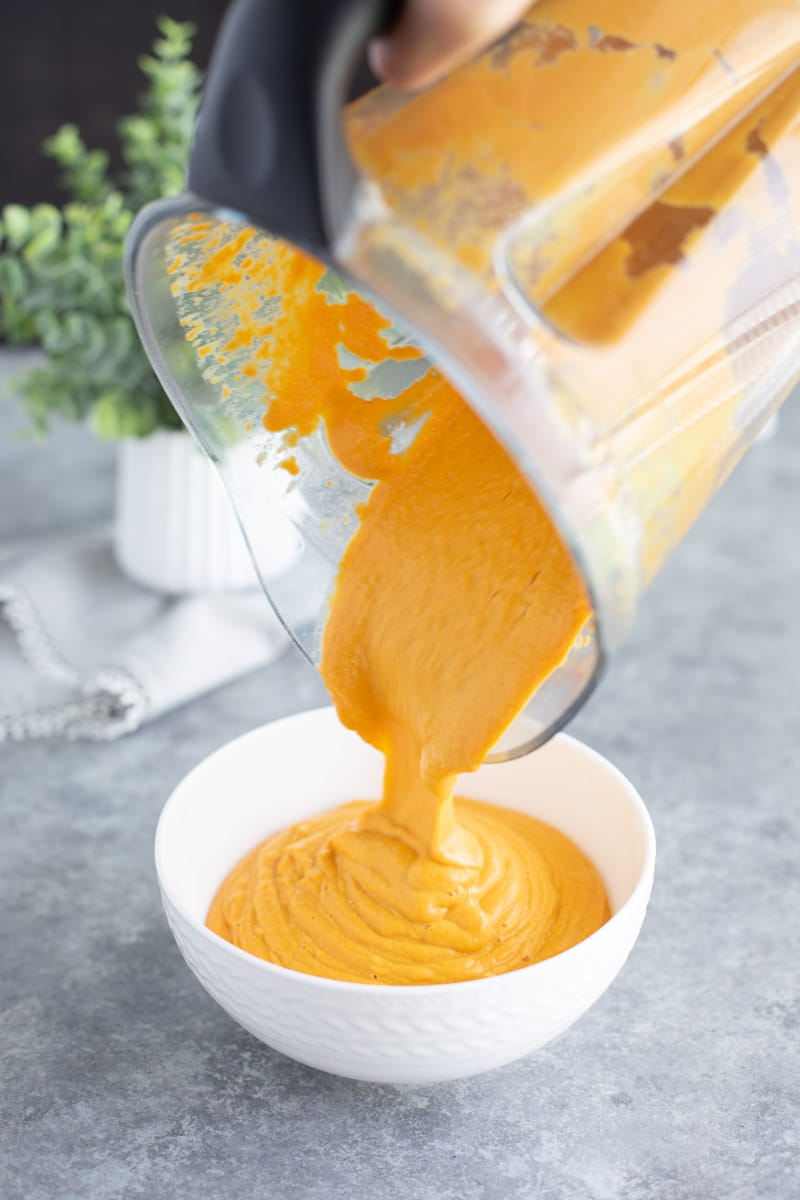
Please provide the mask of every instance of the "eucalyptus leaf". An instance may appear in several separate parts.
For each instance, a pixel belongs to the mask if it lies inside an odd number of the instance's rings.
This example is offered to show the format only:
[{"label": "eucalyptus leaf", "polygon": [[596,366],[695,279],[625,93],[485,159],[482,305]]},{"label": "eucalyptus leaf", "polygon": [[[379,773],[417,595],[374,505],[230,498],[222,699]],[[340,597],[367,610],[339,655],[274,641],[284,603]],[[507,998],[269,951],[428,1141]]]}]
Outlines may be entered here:
[{"label": "eucalyptus leaf", "polygon": [[9,254],[0,256],[0,295],[19,301],[24,297],[26,280],[25,273],[21,264],[16,258]]},{"label": "eucalyptus leaf", "polygon": [[62,228],[63,220],[61,213],[55,206],[48,204],[38,204],[30,210],[31,235],[35,236],[42,233],[52,233],[56,235],[60,234]]},{"label": "eucalyptus leaf", "polygon": [[158,20],[159,36],[141,64],[147,83],[137,111],[117,124],[124,170],[120,180],[110,177],[108,153],[87,148],[75,124],[65,124],[43,143],[43,151],[57,163],[68,199],[61,209],[51,205],[7,205],[0,215],[0,337],[13,342],[37,341],[45,353],[45,365],[28,372],[19,384],[33,436],[43,436],[53,413],[74,420],[87,419],[100,437],[146,436],[158,428],[180,428],[180,421],[153,373],[137,337],[128,308],[123,275],[124,240],[136,211],[145,203],[181,190],[199,92],[200,72],[190,59],[194,26],[164,17]]},{"label": "eucalyptus leaf", "polygon": [[27,209],[20,205],[10,204],[4,207],[2,211],[3,231],[9,246],[15,250],[21,248],[29,238],[31,227],[31,218]]}]

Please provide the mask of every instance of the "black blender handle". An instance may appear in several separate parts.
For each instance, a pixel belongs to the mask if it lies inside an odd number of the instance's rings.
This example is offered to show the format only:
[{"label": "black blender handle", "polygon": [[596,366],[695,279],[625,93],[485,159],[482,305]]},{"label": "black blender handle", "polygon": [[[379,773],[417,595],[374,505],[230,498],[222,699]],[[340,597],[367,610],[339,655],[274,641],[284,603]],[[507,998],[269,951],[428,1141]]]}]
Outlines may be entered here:
[{"label": "black blender handle", "polygon": [[400,8],[399,0],[236,0],[225,17],[211,60],[195,132],[188,173],[188,189],[209,205],[231,209],[275,234],[326,258],[348,215],[359,176],[344,139],[342,109],[357,83],[366,84],[365,49],[370,36],[389,27]]}]

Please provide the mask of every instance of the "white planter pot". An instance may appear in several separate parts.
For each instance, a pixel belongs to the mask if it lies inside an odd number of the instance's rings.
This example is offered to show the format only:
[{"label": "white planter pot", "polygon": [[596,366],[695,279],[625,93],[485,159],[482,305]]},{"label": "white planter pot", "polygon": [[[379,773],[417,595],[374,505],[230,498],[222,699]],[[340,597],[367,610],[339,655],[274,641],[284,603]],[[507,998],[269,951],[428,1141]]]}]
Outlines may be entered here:
[{"label": "white planter pot", "polygon": [[[119,443],[114,549],[119,566],[135,581],[160,592],[172,594],[252,588],[259,586],[252,560],[235,516],[233,505],[216,470],[186,432],[161,431],[143,439],[131,439]],[[267,574],[278,575],[288,570],[297,555],[297,544],[286,535],[272,547],[272,561],[267,564]]]}]

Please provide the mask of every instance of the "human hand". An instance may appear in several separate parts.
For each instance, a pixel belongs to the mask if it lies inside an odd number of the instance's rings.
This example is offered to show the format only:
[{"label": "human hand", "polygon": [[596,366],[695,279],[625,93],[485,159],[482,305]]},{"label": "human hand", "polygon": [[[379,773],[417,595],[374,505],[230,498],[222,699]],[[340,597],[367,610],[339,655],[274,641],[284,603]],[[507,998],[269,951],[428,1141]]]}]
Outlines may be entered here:
[{"label": "human hand", "polygon": [[532,0],[405,0],[399,19],[387,34],[373,40],[369,49],[370,64],[375,74],[383,80],[405,89],[413,90],[425,87],[482,49],[511,28],[531,5]]}]

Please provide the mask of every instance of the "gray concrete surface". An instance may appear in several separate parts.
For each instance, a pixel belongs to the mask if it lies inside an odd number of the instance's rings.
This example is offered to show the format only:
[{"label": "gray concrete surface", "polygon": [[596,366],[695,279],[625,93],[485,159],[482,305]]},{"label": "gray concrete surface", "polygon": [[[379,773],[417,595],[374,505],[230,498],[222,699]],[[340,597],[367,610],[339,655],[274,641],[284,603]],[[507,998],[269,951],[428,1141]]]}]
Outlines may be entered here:
[{"label": "gray concrete surface", "polygon": [[[639,786],[657,822],[659,857],[653,902],[640,942],[618,983],[582,1022],[553,1046],[495,1074],[446,1086],[401,1091],[329,1078],[286,1060],[253,1040],[216,1007],[185,968],[162,919],[152,865],[152,839],[159,808],[181,774],[214,748],[255,724],[321,702],[324,688],[297,654],[112,745],[43,745],[0,748],[0,1195],[6,1200],[339,1200],[787,1200],[800,1194],[800,700],[800,404],[793,401],[777,439],[753,452],[652,590],[632,641],[572,730],[615,761]],[[0,406],[0,537],[75,526],[109,512],[113,456],[80,431],[61,431],[42,448],[13,440],[19,413]]]}]

